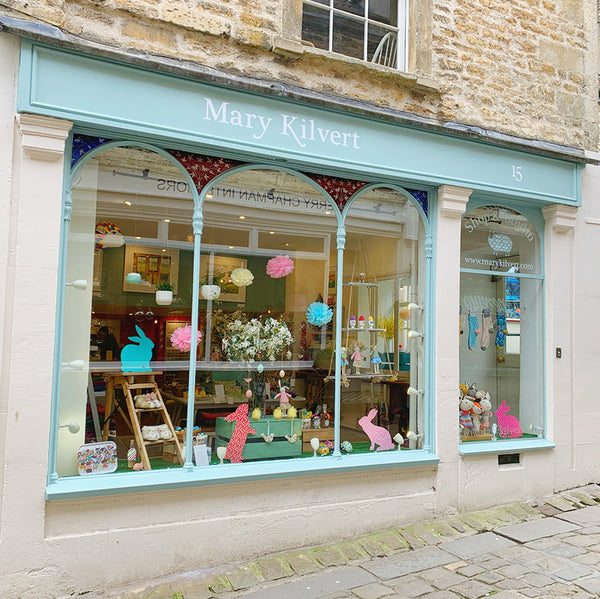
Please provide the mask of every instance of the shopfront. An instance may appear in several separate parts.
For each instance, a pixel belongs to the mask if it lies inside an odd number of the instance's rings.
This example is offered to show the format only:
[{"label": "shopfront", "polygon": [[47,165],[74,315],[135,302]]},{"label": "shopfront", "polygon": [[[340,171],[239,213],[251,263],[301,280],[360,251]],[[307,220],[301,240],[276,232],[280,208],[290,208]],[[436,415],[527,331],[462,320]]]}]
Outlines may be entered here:
[{"label": "shopfront", "polygon": [[[17,112],[23,139],[23,173],[42,173],[22,183],[23,199],[43,193],[50,230],[39,234],[50,247],[47,269],[56,275],[56,329],[43,349],[54,356],[46,409],[33,417],[49,431],[44,536],[88,538],[84,515],[107,508],[110,527],[125,529],[128,517],[118,510],[132,499],[145,507],[136,530],[117,535],[127,547],[160,528],[163,542],[188,545],[194,534],[219,537],[217,519],[250,518],[246,531],[254,540],[234,551],[236,558],[258,554],[261,541],[291,547],[307,543],[298,536],[310,511],[320,504],[331,522],[309,535],[313,541],[337,534],[359,513],[365,513],[355,532],[444,511],[511,501],[519,484],[524,497],[553,488],[542,472],[552,463],[554,450],[546,325],[554,291],[546,287],[546,261],[568,213],[580,203],[578,160],[509,148],[290,99],[225,87],[21,40]],[[498,454],[533,455],[525,470],[497,476]],[[278,505],[272,530],[263,530],[246,505],[253,498],[261,505]],[[207,564],[219,563],[228,550],[217,538]],[[483,468],[487,486],[477,498],[468,495]],[[288,521],[293,539],[283,542],[277,530]],[[183,563],[158,569],[157,575],[190,566]],[[127,580],[125,565],[114,580]]]}]

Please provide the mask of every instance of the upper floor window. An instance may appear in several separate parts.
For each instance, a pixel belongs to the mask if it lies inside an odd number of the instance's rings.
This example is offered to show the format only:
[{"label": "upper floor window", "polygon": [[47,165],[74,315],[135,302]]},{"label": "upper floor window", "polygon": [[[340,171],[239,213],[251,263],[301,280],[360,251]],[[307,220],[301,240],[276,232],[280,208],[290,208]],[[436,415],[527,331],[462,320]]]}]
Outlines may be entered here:
[{"label": "upper floor window", "polygon": [[303,40],[311,43],[318,48],[390,67],[405,69],[406,44],[407,0],[305,0],[303,4],[302,35]]}]

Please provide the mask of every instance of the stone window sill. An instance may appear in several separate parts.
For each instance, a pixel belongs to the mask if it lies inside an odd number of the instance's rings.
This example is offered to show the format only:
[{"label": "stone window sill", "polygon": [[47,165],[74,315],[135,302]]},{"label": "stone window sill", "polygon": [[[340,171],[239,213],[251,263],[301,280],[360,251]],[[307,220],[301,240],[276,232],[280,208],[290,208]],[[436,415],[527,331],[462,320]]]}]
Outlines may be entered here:
[{"label": "stone window sill", "polygon": [[442,86],[432,78],[423,74],[402,72],[394,68],[388,67],[375,63],[366,62],[362,60],[313,47],[305,45],[297,41],[291,40],[284,38],[274,38],[272,45],[272,51],[290,58],[300,59],[303,56],[316,56],[335,63],[342,63],[365,69],[374,73],[398,80],[409,86],[423,91],[432,92],[439,92]]}]

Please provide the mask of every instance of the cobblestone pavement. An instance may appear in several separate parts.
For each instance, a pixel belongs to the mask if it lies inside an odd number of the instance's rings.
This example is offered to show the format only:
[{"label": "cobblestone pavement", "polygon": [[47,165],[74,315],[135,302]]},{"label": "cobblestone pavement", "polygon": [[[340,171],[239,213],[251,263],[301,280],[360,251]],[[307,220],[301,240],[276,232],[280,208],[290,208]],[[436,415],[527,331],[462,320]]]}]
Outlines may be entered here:
[{"label": "cobblestone pavement", "polygon": [[445,599],[493,597],[497,599],[542,598],[600,598],[600,486],[590,486],[559,494],[538,503],[516,504],[424,524],[413,525],[326,546],[272,556],[226,570],[221,573],[182,577],[134,591],[109,596],[130,599],[359,599],[401,598]]}]

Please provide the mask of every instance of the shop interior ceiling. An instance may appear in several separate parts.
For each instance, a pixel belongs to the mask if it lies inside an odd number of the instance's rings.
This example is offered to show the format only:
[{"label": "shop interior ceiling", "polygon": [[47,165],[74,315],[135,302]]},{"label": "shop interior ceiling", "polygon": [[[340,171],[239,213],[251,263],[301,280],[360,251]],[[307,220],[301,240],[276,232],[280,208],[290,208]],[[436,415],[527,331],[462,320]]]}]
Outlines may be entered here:
[{"label": "shop interior ceiling", "polygon": [[[95,158],[101,172],[114,180],[127,178],[132,181],[139,180],[139,188],[145,193],[135,193],[135,183],[130,184],[128,192],[117,192],[100,187],[97,211],[98,218],[116,219],[120,216],[126,218],[135,213],[135,218],[149,220],[164,219],[166,214],[172,222],[190,223],[193,209],[191,192],[185,188],[181,172],[172,164],[156,153],[145,149],[119,147],[102,152]],[[309,225],[311,232],[323,231],[333,235],[336,224],[331,210],[323,205],[324,198],[311,185],[291,174],[280,171],[249,170],[233,173],[221,181],[219,188],[251,191],[257,194],[273,194],[287,198],[291,197],[320,202],[324,207],[321,215],[304,214],[300,211],[294,212],[291,218],[282,219],[281,211],[268,211],[258,206],[244,205],[244,222],[239,221],[240,203],[221,201],[217,210],[207,210],[204,216],[205,224],[231,226],[234,221],[237,227],[262,227],[277,226],[279,231],[286,230],[298,232],[298,225]],[[407,201],[391,189],[380,188],[376,190],[364,192],[360,210],[363,214],[358,215],[348,221],[353,230],[367,234],[388,230],[397,234],[398,226],[406,221]],[[179,190],[153,195],[150,187],[143,188],[141,181],[158,183],[165,180],[179,182]],[[391,212],[379,206],[394,200],[399,208]],[[134,211],[126,204],[128,200],[136,207]]]}]

